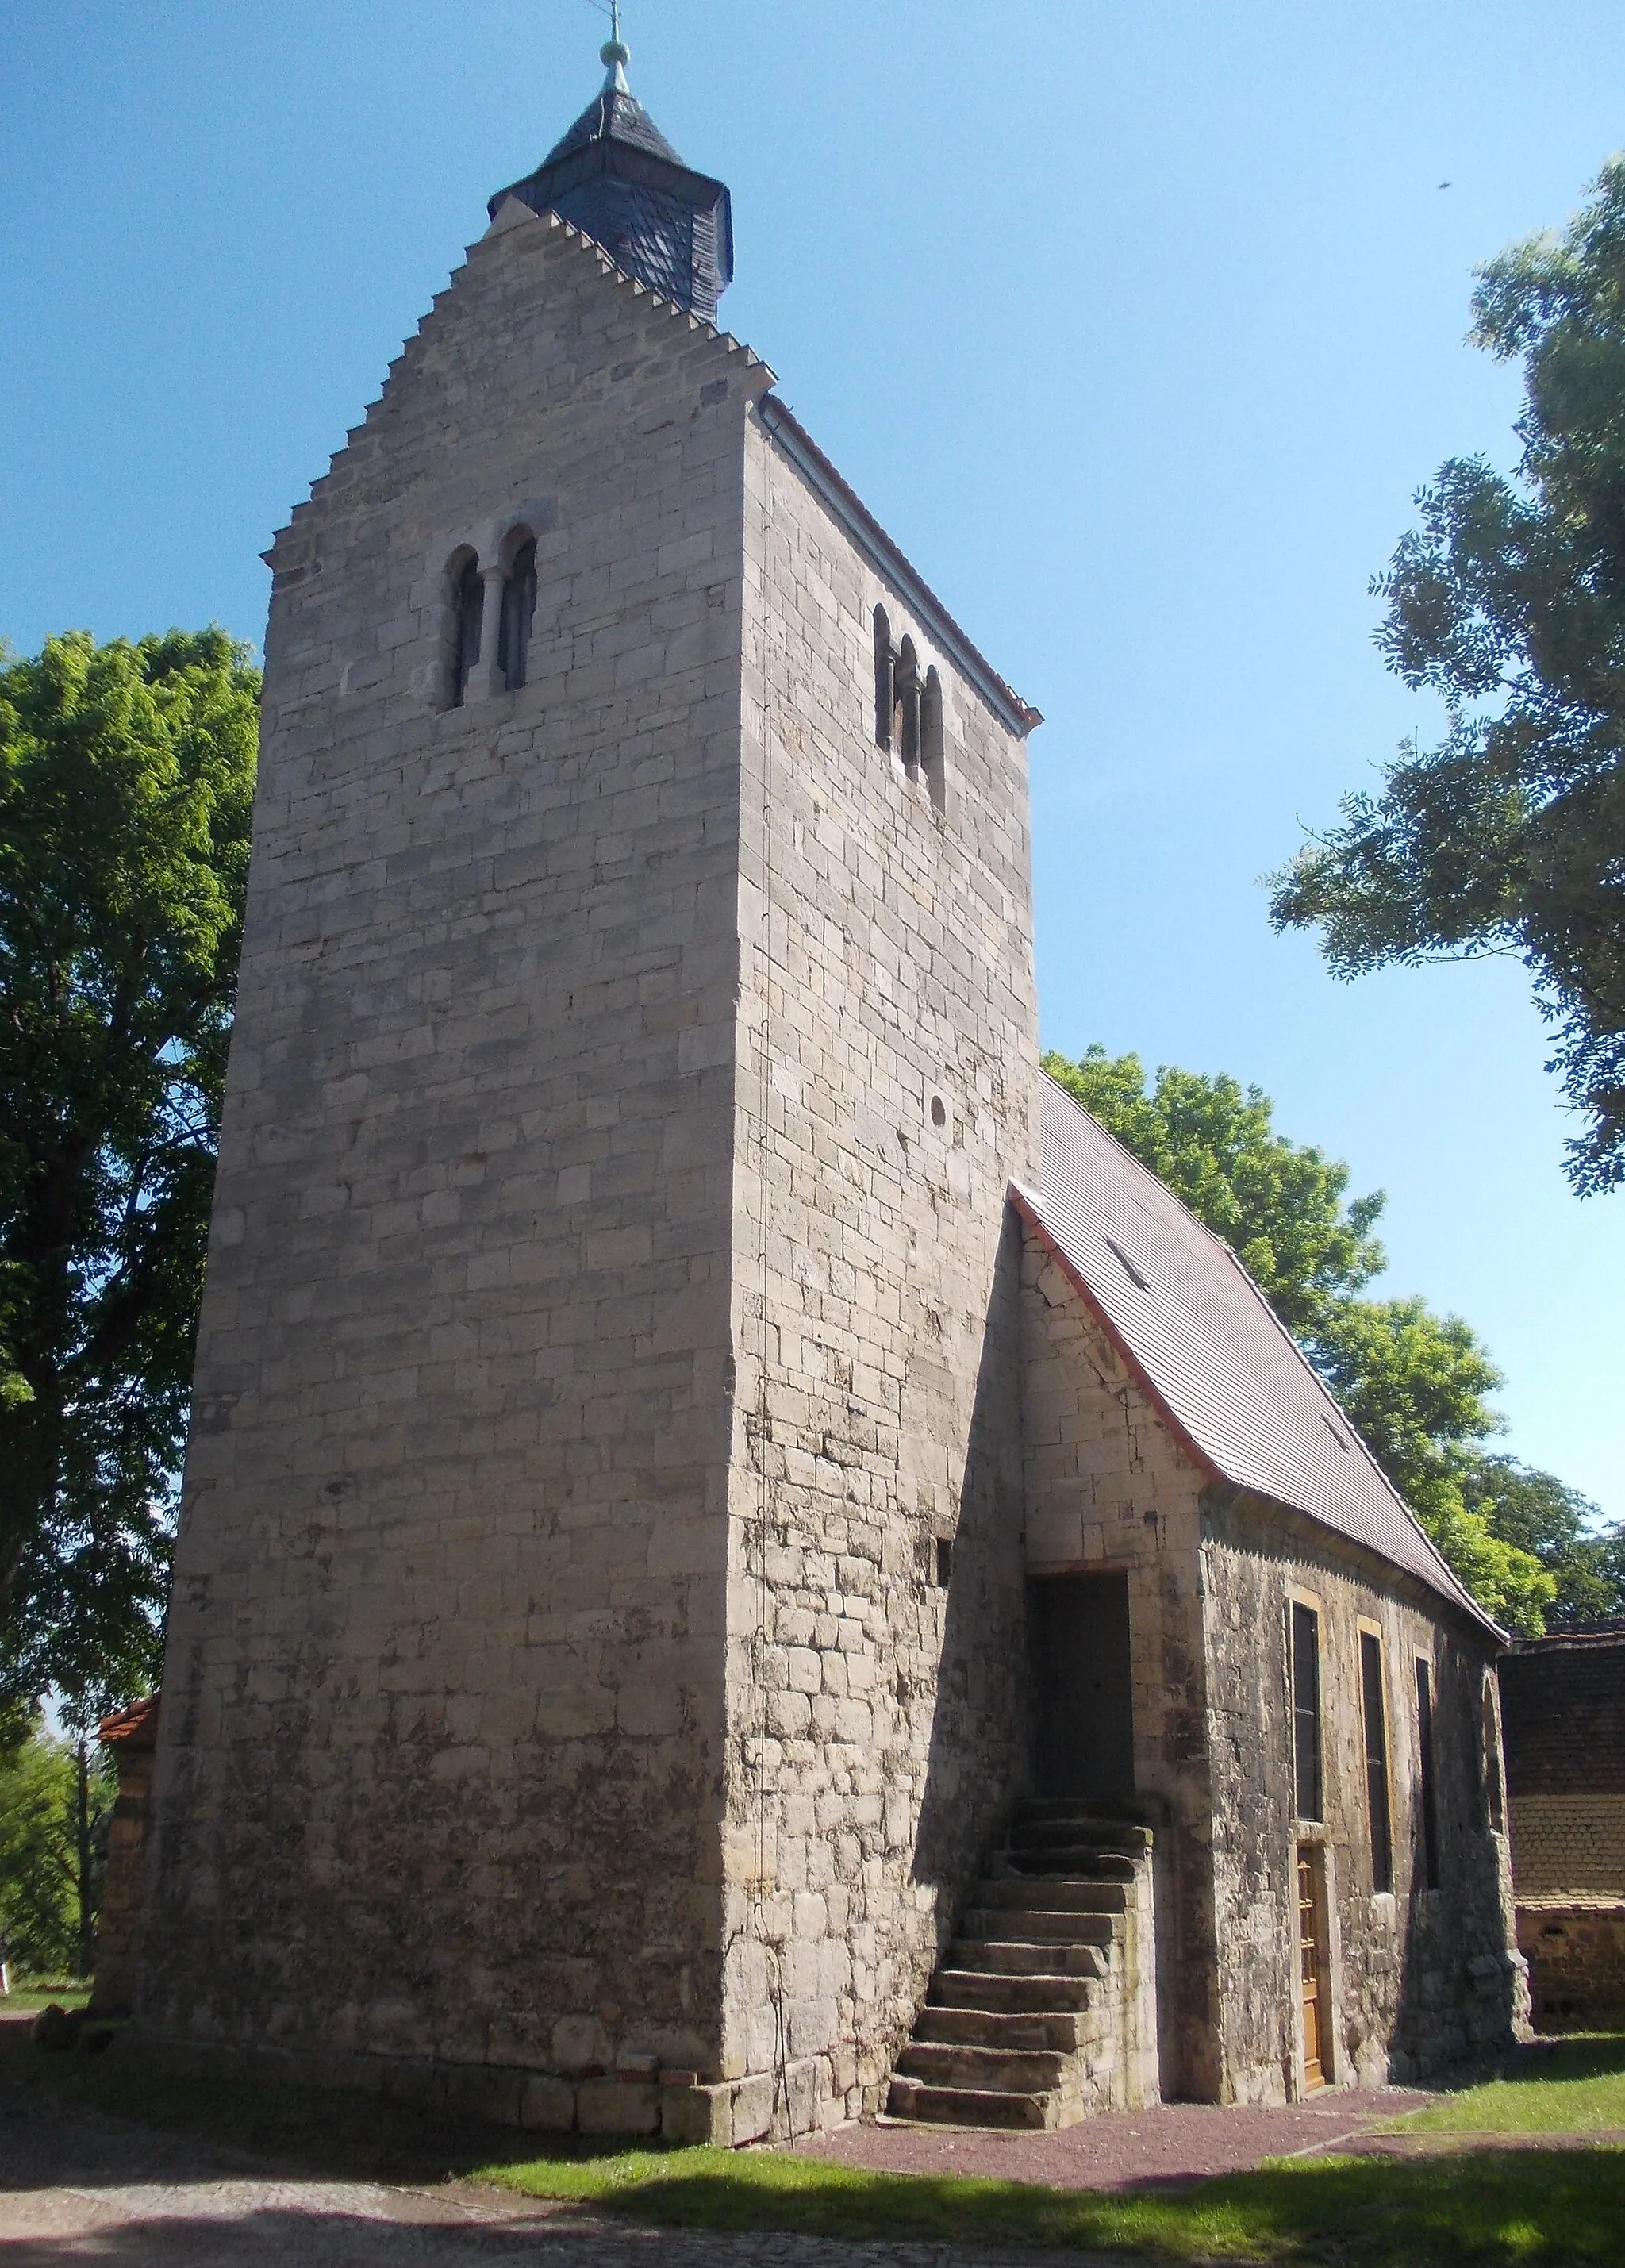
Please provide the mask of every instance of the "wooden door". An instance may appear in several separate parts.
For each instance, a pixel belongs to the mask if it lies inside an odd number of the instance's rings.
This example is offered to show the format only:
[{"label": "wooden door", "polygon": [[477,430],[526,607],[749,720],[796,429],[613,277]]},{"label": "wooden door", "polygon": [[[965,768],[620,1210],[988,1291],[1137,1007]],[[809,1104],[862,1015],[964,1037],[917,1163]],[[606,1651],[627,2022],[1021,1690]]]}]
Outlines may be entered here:
[{"label": "wooden door", "polygon": [[1036,1708],[1038,1792],[1047,1797],[1125,1797],[1134,1793],[1132,1675],[1128,1580],[1123,1572],[1039,1577],[1031,1587],[1032,1630]]},{"label": "wooden door", "polygon": [[1306,2093],[1326,2086],[1327,2080],[1322,2060],[1326,2008],[1323,1987],[1325,1965],[1320,1928],[1318,1872],[1315,1853],[1309,1848],[1299,1848],[1297,1868],[1299,1955],[1303,2022],[1304,2083]]}]

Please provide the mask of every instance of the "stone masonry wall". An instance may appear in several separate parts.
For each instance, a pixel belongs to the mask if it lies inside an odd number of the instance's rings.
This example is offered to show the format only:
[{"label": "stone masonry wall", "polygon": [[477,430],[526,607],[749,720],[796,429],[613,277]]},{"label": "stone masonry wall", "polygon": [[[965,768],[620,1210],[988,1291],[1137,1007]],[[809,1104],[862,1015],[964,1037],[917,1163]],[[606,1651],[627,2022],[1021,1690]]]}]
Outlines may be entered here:
[{"label": "stone masonry wall", "polygon": [[1136,1789],[1153,1828],[1161,2088],[1165,2095],[1204,2099],[1215,2091],[1210,1771],[1203,1738],[1206,1708],[1199,1584],[1202,1476],[1176,1440],[1083,1294],[1040,1233],[1028,1230],[1023,1253],[1024,1393],[1026,1562],[1032,1575],[1122,1568],[1129,1580]]},{"label": "stone masonry wall", "polygon": [[[719,2025],[730,1398],[743,422],[767,375],[754,359],[627,282],[573,232],[509,204],[393,367],[386,392],[276,542],[254,861],[169,1635],[139,2019],[169,2041],[282,2043],[344,2071],[490,2068],[589,2074],[633,2053],[715,2075],[724,2053]],[[486,568],[517,529],[537,536],[540,590],[526,685],[491,692],[489,652],[466,706],[446,708],[452,563],[470,550]]]},{"label": "stone masonry wall", "polygon": [[[1007,1218],[1008,1182],[1032,1170],[1036,1048],[1026,753],[762,426],[752,423],[746,454],[742,961],[734,1229],[739,1376],[731,1523],[725,2071],[794,2070],[805,2087],[791,2115],[877,2108],[957,1907],[1026,1765],[1016,1232]],[[943,806],[873,739],[873,608],[879,601],[944,683],[947,783]],[[938,1584],[938,1543],[952,1544],[946,1585]]]},{"label": "stone masonry wall", "polygon": [[1528,1964],[1533,2024],[1538,2032],[1548,2034],[1592,2030],[1616,2031],[1625,2027],[1625,1900],[1549,1899],[1518,1904],[1517,1911],[1518,1944]]},{"label": "stone masonry wall", "polygon": [[[1504,2046],[1526,2018],[1527,1992],[1513,1948],[1507,1837],[1493,1825],[1500,1764],[1491,1640],[1408,1580],[1283,1508],[1215,1488],[1205,1499],[1203,1557],[1213,1801],[1215,1923],[1224,2101],[1283,2101],[1298,2094],[1301,2062],[1295,1845],[1318,1845],[1326,1871],[1330,2001],[1324,2027],[1332,2084],[1374,2084],[1420,2076],[1471,2051]],[[1295,1596],[1320,1613],[1324,1821],[1295,1822],[1286,1607]],[[1385,1666],[1394,1889],[1374,1892],[1364,1749],[1359,1633],[1363,1620],[1380,1632]],[[1440,1883],[1429,1889],[1423,1871],[1415,1661],[1422,1655],[1432,1664]]]}]

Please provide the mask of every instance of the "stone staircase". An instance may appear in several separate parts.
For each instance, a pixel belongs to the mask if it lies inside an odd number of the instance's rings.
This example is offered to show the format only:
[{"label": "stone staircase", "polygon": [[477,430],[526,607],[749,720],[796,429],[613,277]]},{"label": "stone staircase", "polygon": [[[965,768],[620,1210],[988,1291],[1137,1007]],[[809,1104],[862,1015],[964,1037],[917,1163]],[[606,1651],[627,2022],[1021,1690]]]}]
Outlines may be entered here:
[{"label": "stone staircase", "polygon": [[1158,2099],[1151,1830],[1124,1805],[1049,1799],[1022,1805],[961,1918],[960,1933],[930,1981],[927,2000],[892,2076],[887,2110],[893,2117],[962,2126],[1048,2130],[1070,2125],[1092,2112],[1142,2107]]}]

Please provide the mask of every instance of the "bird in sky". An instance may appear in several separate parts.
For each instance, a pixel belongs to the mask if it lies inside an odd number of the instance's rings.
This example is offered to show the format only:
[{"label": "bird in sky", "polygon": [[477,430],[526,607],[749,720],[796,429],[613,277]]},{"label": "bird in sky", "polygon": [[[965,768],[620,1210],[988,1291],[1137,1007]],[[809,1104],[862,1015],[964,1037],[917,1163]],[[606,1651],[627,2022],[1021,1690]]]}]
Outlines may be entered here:
[{"label": "bird in sky", "polygon": [[1437,185],[1439,190],[1448,189],[1453,183],[1449,180],[1443,180]]}]

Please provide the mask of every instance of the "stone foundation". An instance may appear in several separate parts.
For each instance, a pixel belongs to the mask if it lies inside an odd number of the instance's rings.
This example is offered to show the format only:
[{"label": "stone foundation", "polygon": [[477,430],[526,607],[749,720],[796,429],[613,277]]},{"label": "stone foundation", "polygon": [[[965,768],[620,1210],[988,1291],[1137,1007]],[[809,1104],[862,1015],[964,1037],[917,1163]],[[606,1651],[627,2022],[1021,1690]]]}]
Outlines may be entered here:
[{"label": "stone foundation", "polygon": [[192,2043],[133,2035],[120,2053],[133,2053],[180,2075],[268,2079],[296,2086],[364,2094],[459,2122],[552,2133],[658,2139],[670,2143],[739,2146],[757,2140],[794,2140],[839,2121],[839,2107],[820,2101],[818,2065],[812,2058],[792,2062],[780,2070],[716,2084],[697,2084],[693,2073],[625,2071],[576,2077],[526,2070],[271,2045],[250,2047]]}]

